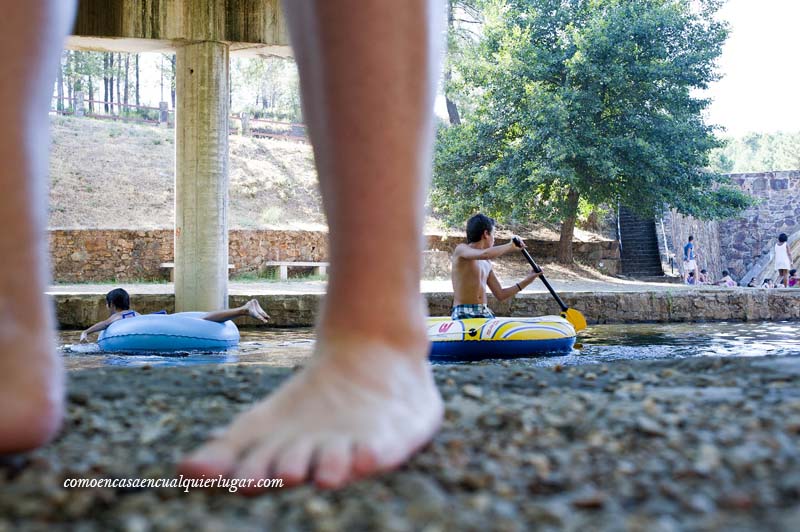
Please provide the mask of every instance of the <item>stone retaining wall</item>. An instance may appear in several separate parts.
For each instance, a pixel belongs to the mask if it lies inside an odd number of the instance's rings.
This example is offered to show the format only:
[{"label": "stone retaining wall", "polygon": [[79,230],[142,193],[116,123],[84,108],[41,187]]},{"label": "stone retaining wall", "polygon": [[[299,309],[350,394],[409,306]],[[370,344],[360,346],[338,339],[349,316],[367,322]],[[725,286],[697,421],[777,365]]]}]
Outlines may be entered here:
[{"label": "stone retaining wall", "polygon": [[693,235],[694,239],[698,268],[707,270],[714,280],[718,280],[721,276],[721,272],[725,269],[729,269],[720,244],[720,235],[719,222],[713,221],[702,221],[688,216],[684,216],[673,210],[664,215],[661,220],[656,220],[656,227],[659,238],[659,246],[667,249],[661,249],[662,261],[666,272],[674,271],[684,275],[683,260],[683,247],[688,241],[688,236]]},{"label": "stone retaining wall", "polygon": [[[800,320],[800,290],[767,290],[742,288],[728,289],[719,288],[690,291],[562,293],[562,298],[567,305],[581,311],[590,323],[636,323],[659,322],[792,320]],[[272,318],[271,327],[313,326],[322,297],[319,293],[299,295],[238,295],[229,297],[230,306],[238,306],[256,296]],[[70,295],[60,294],[53,296],[58,324],[63,328],[85,328],[107,317],[103,295]],[[525,317],[559,313],[559,309],[549,294],[524,294],[501,304],[490,297],[490,306],[497,315]],[[148,313],[160,310],[174,311],[174,297],[170,295],[132,294],[132,304],[139,312]],[[453,294],[445,293],[426,294],[430,315],[440,316],[449,314]],[[236,321],[241,325],[257,325],[254,320],[243,318]]]},{"label": "stone retaining wall", "polygon": [[720,241],[727,263],[735,273],[741,276],[762,256],[771,253],[780,233],[792,234],[800,230],[800,171],[736,174],[730,176],[733,183],[763,201],[747,210],[739,218],[720,222]]},{"label": "stone retaining wall", "polygon": [[722,269],[730,270],[735,279],[739,279],[763,257],[771,252],[781,231],[789,235],[800,230],[800,171],[781,171],[777,172],[733,174],[729,176],[733,184],[758,199],[759,203],[735,218],[716,222],[705,222],[667,212],[663,218],[669,238],[671,232],[674,241],[671,250],[679,258],[688,235],[693,233],[700,251],[700,267],[718,275]]},{"label": "stone retaining wall", "polygon": [[[103,229],[73,230],[58,229],[50,231],[50,252],[54,282],[152,281],[169,279],[169,272],[158,267],[160,263],[173,261],[174,239],[172,230],[117,230]],[[229,235],[229,263],[234,265],[233,275],[262,273],[265,261],[328,261],[327,232],[316,231],[265,230],[230,230]],[[619,272],[619,255],[617,242],[612,241],[574,243],[576,260],[613,274]],[[449,275],[449,263],[446,257],[463,239],[457,236],[428,235],[426,239],[426,248],[432,252],[425,255],[427,278],[445,277]],[[537,260],[546,261],[556,258],[557,242],[543,241],[529,241],[529,247]],[[522,261],[521,256],[514,256],[510,259]]]}]

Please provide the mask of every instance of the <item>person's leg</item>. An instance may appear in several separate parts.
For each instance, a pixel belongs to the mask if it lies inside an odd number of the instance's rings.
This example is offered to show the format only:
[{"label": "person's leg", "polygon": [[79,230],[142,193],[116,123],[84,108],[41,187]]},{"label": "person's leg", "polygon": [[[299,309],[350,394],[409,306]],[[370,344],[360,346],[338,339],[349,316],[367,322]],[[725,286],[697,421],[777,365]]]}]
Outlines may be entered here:
[{"label": "person's leg", "polygon": [[182,472],[194,475],[228,475],[251,478],[280,477],[289,485],[310,479],[323,486],[339,486],[356,477],[397,467],[430,439],[440,424],[443,406],[428,363],[424,302],[419,289],[423,240],[424,205],[433,140],[432,111],[438,73],[441,5],[436,0],[413,0],[397,3],[374,0],[294,0],[285,2],[302,83],[304,108],[314,149],[330,232],[331,265],[328,289],[318,325],[315,358],[309,366],[286,382],[276,393],[236,419],[223,436],[198,450],[183,463]]},{"label": "person's leg", "polygon": [[61,422],[63,397],[62,370],[54,345],[50,303],[44,294],[48,280],[45,229],[48,152],[48,111],[63,41],[72,21],[74,2],[66,0],[30,0],[25,2],[6,2],[0,21],[0,125],[0,227],[0,384],[0,453],[16,452],[33,448],[47,442],[57,430]]},{"label": "person's leg", "polygon": [[249,316],[266,324],[270,318],[268,314],[263,310],[256,299],[252,299],[245,304],[236,308],[209,312],[201,318],[205,320],[219,322],[223,322],[243,316]]}]

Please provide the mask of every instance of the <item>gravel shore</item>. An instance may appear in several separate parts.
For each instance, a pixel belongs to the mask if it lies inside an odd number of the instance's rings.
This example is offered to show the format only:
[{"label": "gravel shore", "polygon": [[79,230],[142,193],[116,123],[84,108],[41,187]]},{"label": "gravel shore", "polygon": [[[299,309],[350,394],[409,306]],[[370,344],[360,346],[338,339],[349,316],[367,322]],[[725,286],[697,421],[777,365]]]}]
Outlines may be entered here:
[{"label": "gravel shore", "polygon": [[446,420],[433,442],[401,470],[332,492],[307,487],[274,490],[251,499],[219,489],[141,488],[64,489],[65,478],[176,478],[175,461],[254,400],[274,389],[293,370],[253,365],[84,369],[70,372],[67,420],[56,442],[33,453],[0,459],[0,531],[23,530],[195,530],[521,530],[621,530],[640,531],[705,530],[799,530],[800,514],[800,357],[704,358],[650,361],[621,361],[605,365],[534,367],[515,361],[459,365],[436,365],[434,371],[446,402]]}]

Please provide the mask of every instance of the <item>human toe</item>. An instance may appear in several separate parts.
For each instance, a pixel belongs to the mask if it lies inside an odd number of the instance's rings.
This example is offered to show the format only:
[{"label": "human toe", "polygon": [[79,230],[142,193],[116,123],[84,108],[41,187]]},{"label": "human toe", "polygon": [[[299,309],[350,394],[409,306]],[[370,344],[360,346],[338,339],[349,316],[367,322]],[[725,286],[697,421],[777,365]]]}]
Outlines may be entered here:
[{"label": "human toe", "polygon": [[316,451],[316,458],[314,472],[314,480],[317,485],[323,488],[337,488],[352,480],[352,444],[348,439],[339,437],[332,437],[318,444]]}]

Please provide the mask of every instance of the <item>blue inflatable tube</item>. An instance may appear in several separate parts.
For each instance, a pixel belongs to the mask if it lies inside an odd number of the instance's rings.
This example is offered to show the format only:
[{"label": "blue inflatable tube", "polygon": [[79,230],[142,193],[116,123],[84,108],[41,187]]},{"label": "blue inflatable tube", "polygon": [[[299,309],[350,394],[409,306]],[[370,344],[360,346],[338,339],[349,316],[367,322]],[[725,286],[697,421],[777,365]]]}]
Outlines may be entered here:
[{"label": "blue inflatable tube", "polygon": [[185,312],[168,315],[160,314],[141,315],[116,321],[100,333],[97,343],[104,352],[164,352],[187,351],[218,351],[237,346],[240,338],[237,326],[231,320],[221,323],[201,319],[205,312]]}]

